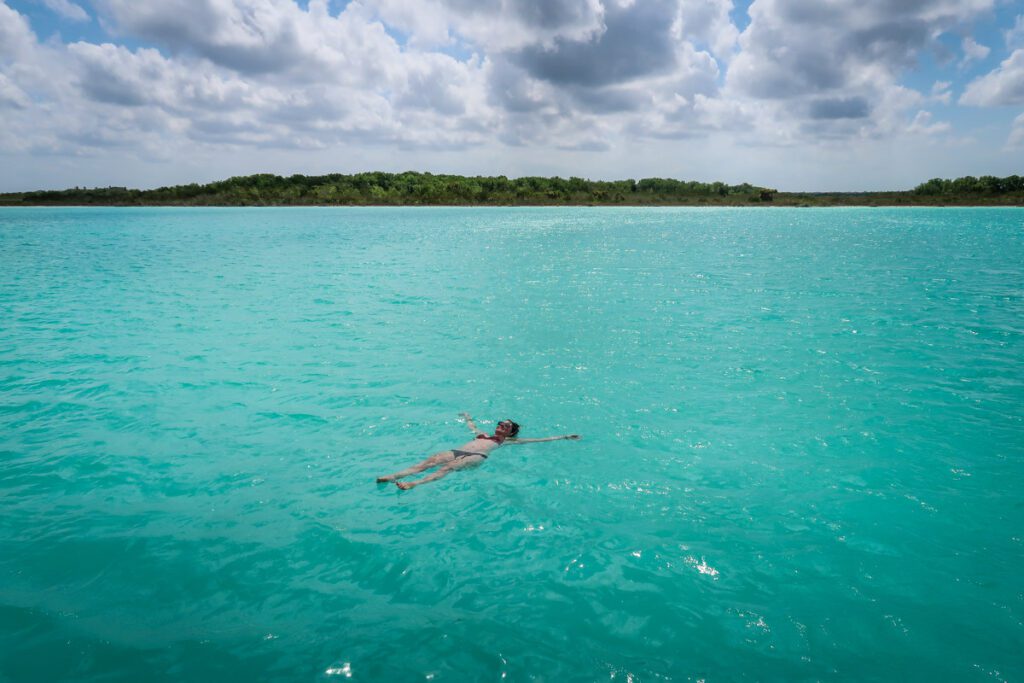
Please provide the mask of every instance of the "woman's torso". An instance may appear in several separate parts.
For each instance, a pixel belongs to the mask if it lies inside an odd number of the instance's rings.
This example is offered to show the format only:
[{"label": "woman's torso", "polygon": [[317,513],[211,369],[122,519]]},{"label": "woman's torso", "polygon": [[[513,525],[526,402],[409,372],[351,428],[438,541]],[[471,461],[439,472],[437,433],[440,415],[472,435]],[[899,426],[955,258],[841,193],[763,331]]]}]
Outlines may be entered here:
[{"label": "woman's torso", "polygon": [[487,454],[501,446],[501,443],[490,438],[478,437],[455,450],[474,453]]}]

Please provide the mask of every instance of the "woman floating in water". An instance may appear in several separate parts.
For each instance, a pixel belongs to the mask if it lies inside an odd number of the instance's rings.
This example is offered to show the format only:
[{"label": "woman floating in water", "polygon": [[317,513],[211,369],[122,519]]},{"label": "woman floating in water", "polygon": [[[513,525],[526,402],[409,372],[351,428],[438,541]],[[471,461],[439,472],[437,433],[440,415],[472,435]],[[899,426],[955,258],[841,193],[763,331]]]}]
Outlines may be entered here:
[{"label": "woman floating in water", "polygon": [[[400,489],[407,490],[415,486],[442,478],[452,471],[477,466],[487,459],[489,453],[502,445],[532,443],[567,439],[576,440],[580,438],[577,434],[529,439],[516,439],[520,426],[511,420],[500,421],[496,426],[493,436],[489,436],[478,429],[468,413],[461,413],[468,427],[476,434],[476,438],[457,449],[446,450],[435,454],[418,464],[396,473],[376,478],[377,483],[395,482]],[[437,471],[417,481],[409,482],[397,482],[397,480],[434,467],[441,467]]]}]

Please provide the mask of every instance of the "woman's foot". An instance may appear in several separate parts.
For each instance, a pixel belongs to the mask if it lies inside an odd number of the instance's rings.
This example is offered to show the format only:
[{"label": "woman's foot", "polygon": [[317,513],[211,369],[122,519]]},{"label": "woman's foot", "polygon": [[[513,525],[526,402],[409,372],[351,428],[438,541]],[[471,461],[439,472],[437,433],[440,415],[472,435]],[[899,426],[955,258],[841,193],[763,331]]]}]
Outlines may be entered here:
[{"label": "woman's foot", "polygon": [[376,479],[376,483],[385,483],[389,482],[393,480],[393,478],[389,476],[381,476]]},{"label": "woman's foot", "polygon": [[396,482],[397,487],[402,490],[408,490],[412,488],[416,484],[405,482]]}]

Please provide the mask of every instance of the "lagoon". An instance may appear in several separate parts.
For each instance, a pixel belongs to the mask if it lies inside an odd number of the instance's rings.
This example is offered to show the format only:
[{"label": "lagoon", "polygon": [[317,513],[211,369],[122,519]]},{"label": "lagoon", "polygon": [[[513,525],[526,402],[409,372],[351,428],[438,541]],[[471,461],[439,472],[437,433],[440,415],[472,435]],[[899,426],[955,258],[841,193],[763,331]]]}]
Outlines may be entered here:
[{"label": "lagoon", "polygon": [[[1024,209],[986,209],[576,208],[0,209],[0,680],[299,680],[1015,680],[1024,676],[1024,506]],[[482,424],[512,417],[529,437],[579,432],[584,440],[501,448],[483,466],[404,493],[372,481],[470,436],[456,415],[465,409]]]}]

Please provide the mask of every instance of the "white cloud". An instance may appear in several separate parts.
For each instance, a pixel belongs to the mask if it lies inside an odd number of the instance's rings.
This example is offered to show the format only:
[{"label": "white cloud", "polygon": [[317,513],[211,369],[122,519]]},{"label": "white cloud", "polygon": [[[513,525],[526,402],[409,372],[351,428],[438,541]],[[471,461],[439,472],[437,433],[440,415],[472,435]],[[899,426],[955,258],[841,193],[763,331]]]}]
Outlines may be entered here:
[{"label": "white cloud", "polygon": [[1012,49],[1024,47],[1024,15],[1018,15],[1015,19],[1014,26],[1004,31],[1004,37],[1007,48]]},{"label": "white cloud", "polygon": [[376,0],[369,5],[384,22],[409,36],[409,44],[421,48],[427,48],[450,45],[455,41],[449,30],[452,18],[440,2],[425,0],[411,2],[407,0]]},{"label": "white cloud", "polygon": [[[540,44],[551,48],[557,41],[572,41],[589,40],[601,34],[605,28],[604,19],[607,5],[600,0],[371,0],[368,5],[379,9],[385,19],[394,19],[413,8],[419,6],[414,12],[421,13],[429,11],[448,25],[451,34],[489,52],[517,49],[527,45]],[[412,32],[414,40],[421,31],[419,24],[404,23],[404,28]],[[422,26],[433,33],[438,31],[433,21]]]},{"label": "white cloud", "polygon": [[952,95],[951,91],[952,83],[949,81],[936,81],[933,85],[931,91],[931,95],[934,100],[946,104],[950,104]]},{"label": "white cloud", "polygon": [[1024,104],[1024,49],[1017,49],[993,71],[971,82],[959,100],[960,104],[975,106],[988,106],[1017,105]]},{"label": "white cloud", "polygon": [[707,45],[711,52],[719,61],[726,62],[731,58],[739,36],[739,31],[732,22],[730,13],[733,8],[732,0],[687,0],[679,3],[679,9],[672,28],[673,33],[679,40],[687,40],[699,45]]},{"label": "white cloud", "polygon": [[[762,102],[755,119],[763,139],[775,133],[779,140],[821,141],[892,136],[908,131],[907,117],[923,103],[925,96],[900,84],[904,74],[915,66],[922,52],[931,48],[940,34],[992,8],[993,0],[923,0],[911,3],[893,3],[886,0],[869,0],[855,3],[821,2],[817,0],[755,0],[749,8],[750,24],[739,37],[740,51],[729,67],[724,96],[741,103],[748,100]],[[932,97],[942,100],[949,98],[946,86],[932,92]],[[978,55],[984,48],[972,42],[966,44]]]},{"label": "white cloud", "polygon": [[49,9],[67,19],[74,21],[88,21],[90,17],[86,11],[80,6],[68,0],[43,0],[43,2]]},{"label": "white cloud", "polygon": [[[895,135],[907,130],[907,116],[924,102],[924,96],[899,85],[897,75],[937,30],[990,5],[992,0],[926,0],[894,15],[883,0],[870,0],[857,6],[821,5],[810,0],[757,0],[750,8],[751,24],[741,37],[730,19],[732,0],[648,0],[642,3],[600,2],[596,0],[355,0],[334,14],[326,0],[311,0],[306,10],[291,0],[172,0],[144,4],[131,0],[93,0],[102,22],[119,34],[145,40],[165,50],[79,43],[67,47],[75,91],[87,98],[86,110],[111,107],[146,110],[148,126],[209,144],[320,147],[346,142],[459,147],[502,143],[596,149],[595,134],[608,139],[623,135],[676,139],[736,131],[751,144],[788,144]],[[488,56],[461,60],[435,50],[455,46]],[[408,43],[399,45],[382,22],[408,35]],[[948,100],[948,89],[932,96]]]},{"label": "white cloud", "polygon": [[[614,159],[604,167],[568,168],[613,176],[674,168],[673,149],[758,149],[766,161],[773,154],[857,148],[884,149],[887,141],[912,140],[923,146],[952,127],[926,110],[937,103],[950,104],[955,84],[942,80],[920,92],[905,85],[903,77],[943,32],[962,33],[994,0],[864,0],[854,3],[807,0],[754,0],[749,25],[741,35],[732,21],[733,0],[353,0],[339,11],[327,0],[310,0],[305,9],[294,0],[92,0],[89,5],[111,38],[109,43],[40,41],[24,17],[0,0],[0,155],[44,153],[60,159],[131,157],[181,165],[188,159],[291,159],[298,172],[318,153],[326,164],[375,159],[478,159],[477,172],[506,172],[500,160],[513,158],[526,171],[555,170],[583,159]],[[1000,68],[970,84],[960,101],[966,104],[1020,103],[1022,57],[1015,52]],[[966,38],[963,51],[978,58],[986,48]],[[631,158],[640,147],[666,158]],[[53,6],[79,7],[68,0],[45,0]],[[951,79],[964,78],[953,61],[948,68]],[[740,168],[733,179],[755,181]]]},{"label": "white cloud", "polygon": [[352,12],[328,15],[325,2],[312,1],[308,13],[293,3],[274,0],[211,1],[205,5],[210,32],[204,33],[194,18],[175,16],[174,10],[187,14],[185,6],[159,7],[109,0],[102,7],[108,21],[116,21],[121,30],[129,24],[153,37],[162,36],[168,56],[152,48],[131,49],[113,44],[39,42],[24,17],[0,1],[0,106],[6,107],[1,151],[45,149],[52,153],[96,153],[113,148],[129,148],[146,155],[193,146],[318,149],[347,144],[380,144],[407,147],[458,148],[487,141],[496,116],[486,100],[486,60],[461,61],[444,54],[403,50],[375,19],[353,2]]},{"label": "white cloud", "polygon": [[4,107],[14,107],[20,109],[26,109],[30,104],[30,100],[26,93],[16,84],[9,79],[5,74],[0,73],[0,110]]},{"label": "white cloud", "polygon": [[7,6],[5,2],[0,2],[0,60],[15,62],[22,58],[30,52],[35,42],[35,38],[32,32],[27,19],[22,15]]},{"label": "white cloud", "polygon": [[948,122],[938,122],[932,123],[932,113],[920,109],[917,113],[908,128],[908,132],[915,134],[932,135],[950,132],[952,128]]},{"label": "white cloud", "polygon": [[197,56],[228,69],[256,77],[266,74],[286,74],[291,78],[319,79],[327,69],[334,69],[333,79],[352,81],[364,77],[375,79],[388,76],[387,71],[399,49],[381,24],[368,20],[359,3],[354,3],[337,17],[329,15],[327,0],[311,0],[307,12],[291,0],[169,0],[159,3],[141,3],[134,0],[96,0],[96,6],[117,31],[145,39],[184,57]]},{"label": "white cloud", "polygon": [[988,56],[991,51],[989,47],[978,43],[971,37],[965,37],[962,42],[962,50],[964,54],[961,64],[965,66],[973,62],[983,60]]},{"label": "white cloud", "polygon": [[1012,148],[1017,148],[1024,147],[1024,113],[1016,117],[1013,122],[1010,135],[1008,141],[1008,146]]}]

